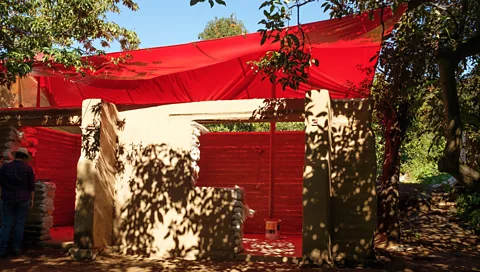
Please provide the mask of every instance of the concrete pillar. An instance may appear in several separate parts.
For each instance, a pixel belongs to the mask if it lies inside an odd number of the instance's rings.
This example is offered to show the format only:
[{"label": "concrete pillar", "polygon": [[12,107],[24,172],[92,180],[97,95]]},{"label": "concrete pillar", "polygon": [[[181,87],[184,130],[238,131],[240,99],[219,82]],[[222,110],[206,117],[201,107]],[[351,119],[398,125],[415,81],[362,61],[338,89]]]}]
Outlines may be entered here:
[{"label": "concrete pillar", "polygon": [[305,258],[316,264],[331,263],[331,218],[330,213],[331,203],[330,173],[331,135],[331,107],[329,94],[327,90],[314,90],[306,94],[305,108],[306,142],[305,163],[303,181],[303,224],[302,253]]}]

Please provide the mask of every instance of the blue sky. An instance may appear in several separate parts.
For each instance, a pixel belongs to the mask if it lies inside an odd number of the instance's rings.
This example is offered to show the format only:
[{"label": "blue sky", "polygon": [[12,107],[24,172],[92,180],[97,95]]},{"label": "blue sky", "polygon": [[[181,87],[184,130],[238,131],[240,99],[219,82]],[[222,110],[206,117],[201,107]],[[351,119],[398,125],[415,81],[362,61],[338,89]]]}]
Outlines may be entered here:
[{"label": "blue sky", "polygon": [[[141,10],[133,12],[125,8],[120,15],[114,14],[108,16],[108,18],[129,29],[136,31],[141,40],[141,48],[163,46],[191,42],[197,40],[198,33],[202,32],[206,24],[215,17],[226,17],[235,12],[237,18],[243,21],[249,32],[256,32],[259,28],[258,22],[263,18],[263,13],[257,9],[263,1],[261,0],[226,0],[228,6],[215,5],[212,9],[207,1],[191,7],[188,0],[136,0]],[[329,18],[328,14],[324,14],[321,5],[323,1],[319,1],[304,6],[301,10],[301,22],[305,23],[324,20]],[[120,51],[118,44],[113,44],[105,51],[110,52]],[[292,26],[296,24],[296,18],[293,18]]]}]

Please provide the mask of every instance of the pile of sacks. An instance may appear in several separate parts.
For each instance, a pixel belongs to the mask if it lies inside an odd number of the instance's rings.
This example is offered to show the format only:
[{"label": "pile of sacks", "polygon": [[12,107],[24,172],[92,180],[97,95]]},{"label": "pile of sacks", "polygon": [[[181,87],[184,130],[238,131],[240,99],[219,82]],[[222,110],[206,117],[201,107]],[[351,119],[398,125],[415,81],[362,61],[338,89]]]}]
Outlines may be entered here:
[{"label": "pile of sacks", "polygon": [[25,224],[25,236],[24,240],[34,242],[49,240],[51,239],[50,230],[53,226],[53,222],[54,200],[56,187],[55,184],[47,181],[37,181],[35,184],[35,195],[33,208],[31,208]]},{"label": "pile of sacks", "polygon": [[8,128],[10,129],[8,138],[5,144],[5,149],[3,153],[4,157],[9,159],[9,161],[14,159],[10,152],[18,150],[21,146],[27,148],[32,157],[35,158],[37,150],[38,141],[36,137],[37,131],[33,128],[25,127],[27,128],[16,128],[12,126]]}]

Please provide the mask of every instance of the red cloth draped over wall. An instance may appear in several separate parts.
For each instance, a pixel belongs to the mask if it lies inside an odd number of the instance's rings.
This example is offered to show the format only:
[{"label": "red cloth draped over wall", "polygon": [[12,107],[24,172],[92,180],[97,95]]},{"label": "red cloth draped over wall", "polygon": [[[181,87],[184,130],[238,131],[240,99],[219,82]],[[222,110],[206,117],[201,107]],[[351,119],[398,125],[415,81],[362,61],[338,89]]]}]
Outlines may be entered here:
[{"label": "red cloth draped over wall", "polygon": [[[272,84],[267,80],[262,81],[262,76],[254,73],[247,63],[262,56],[268,51],[279,49],[279,43],[260,45],[261,35],[257,33],[247,35],[171,46],[108,54],[107,56],[90,58],[95,64],[98,70],[84,77],[74,75],[67,80],[64,76],[45,66],[40,65],[35,67],[32,76],[41,76],[44,93],[52,106],[80,106],[83,99],[96,98],[118,104],[164,104],[214,100],[230,100],[256,98],[271,98]],[[302,84],[298,91],[288,89],[284,91],[278,86],[276,92],[277,98],[303,98],[306,91],[315,88],[322,88],[330,90],[332,98],[356,98],[368,96],[369,92],[368,84],[373,80],[373,73],[367,74],[364,69],[371,70],[375,67],[382,35],[388,33],[406,9],[405,5],[393,15],[390,9],[384,10],[382,19],[380,10],[375,11],[372,21],[367,14],[329,20],[303,25],[309,44],[308,48],[319,62],[319,67],[309,67],[309,84]],[[111,62],[111,58],[124,56],[127,52],[132,58],[117,66]],[[63,68],[63,73],[72,72]]]}]

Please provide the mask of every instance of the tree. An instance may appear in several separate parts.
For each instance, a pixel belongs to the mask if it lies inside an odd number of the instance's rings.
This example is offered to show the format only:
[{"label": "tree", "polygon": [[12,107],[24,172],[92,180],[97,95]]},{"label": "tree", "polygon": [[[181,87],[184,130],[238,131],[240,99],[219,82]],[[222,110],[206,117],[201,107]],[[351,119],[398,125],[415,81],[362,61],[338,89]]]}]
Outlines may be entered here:
[{"label": "tree", "polygon": [[[447,172],[460,181],[470,186],[480,189],[480,173],[460,160],[460,156],[462,145],[463,126],[458,93],[457,73],[461,72],[461,66],[465,66],[470,60],[480,53],[480,3],[475,0],[443,0],[421,1],[413,0],[408,3],[410,12],[418,12],[404,25],[429,25],[428,31],[422,32],[429,46],[421,51],[434,56],[435,64],[428,74],[430,77],[438,79],[442,91],[445,119],[445,135],[446,143],[443,156],[438,163],[438,169],[442,172]],[[334,0],[327,0],[325,7],[330,8],[334,17],[389,5],[394,8],[407,1],[395,1],[351,0],[340,4]],[[479,64],[474,62],[474,66]]]},{"label": "tree", "polygon": [[[235,14],[231,14],[230,17],[224,17],[218,18],[216,17],[212,20],[208,22],[204,30],[198,35],[198,39],[203,40],[207,40],[227,37],[245,34],[247,31],[244,25],[243,21],[239,20],[235,17]],[[226,123],[224,124],[211,124],[205,125],[209,130],[213,132],[251,131],[255,131],[255,124],[251,123]]]},{"label": "tree", "polygon": [[204,30],[198,35],[198,39],[203,40],[207,40],[227,37],[245,34],[248,32],[244,25],[243,21],[237,19],[234,13],[229,16],[231,17],[224,17],[218,18],[216,17],[212,20],[208,22]]},{"label": "tree", "polygon": [[[389,37],[384,37],[384,45],[379,60],[379,66],[382,71],[376,78],[376,107],[377,119],[382,123],[385,143],[383,170],[380,180],[380,215],[391,218],[380,218],[380,230],[389,233],[389,239],[398,240],[399,234],[397,227],[398,220],[395,214],[398,208],[395,202],[398,198],[398,177],[400,166],[400,155],[399,151],[413,117],[412,111],[416,109],[424,91],[431,85],[439,84],[442,91],[445,116],[445,132],[446,143],[443,158],[439,160],[439,170],[449,173],[462,182],[470,185],[479,184],[480,174],[472,168],[459,160],[463,127],[457,88],[457,75],[461,70],[461,64],[466,65],[472,57],[480,53],[480,2],[473,0],[433,0],[427,1],[413,0],[409,1],[403,0],[349,0],[345,1],[327,0],[323,4],[325,11],[330,10],[331,17],[338,17],[391,7],[394,12],[401,4],[408,3],[409,11],[397,27],[398,31]],[[265,19],[259,23],[265,25],[261,31],[264,37],[262,43],[272,36],[280,45],[280,51],[270,52],[256,63],[259,70],[272,80],[295,89],[300,82],[304,82],[309,78],[305,70],[310,65],[318,65],[318,62],[304,51],[303,33],[300,24],[299,33],[280,32],[293,11],[299,9],[316,0],[300,0],[292,1],[266,0],[259,7],[264,9]],[[282,78],[277,78],[277,71],[282,71]]]},{"label": "tree", "polygon": [[[204,40],[215,39],[244,34],[248,32],[244,25],[243,21],[237,19],[234,13],[228,17],[216,18],[208,22],[203,32],[198,35],[198,39]],[[269,131],[269,126],[265,123],[226,123],[224,124],[211,124],[207,125],[208,129],[213,132],[264,132]],[[295,131],[304,129],[304,123],[286,122],[286,123],[277,123],[277,130],[286,131]]]},{"label": "tree", "polygon": [[115,23],[107,20],[106,14],[110,12],[119,13],[121,4],[134,11],[138,9],[137,4],[132,0],[114,0],[92,0],[72,1],[62,0],[58,1],[40,0],[4,0],[0,5],[1,28],[0,33],[0,60],[3,64],[4,69],[0,72],[0,83],[14,82],[17,76],[23,76],[31,72],[33,64],[41,62],[50,65],[54,63],[69,67],[78,72],[83,73],[93,68],[87,57],[105,53],[101,49],[109,46],[112,42],[116,41],[120,43],[122,49],[133,49],[138,47],[139,41],[135,33],[122,27]]}]

